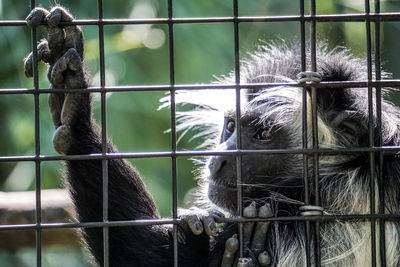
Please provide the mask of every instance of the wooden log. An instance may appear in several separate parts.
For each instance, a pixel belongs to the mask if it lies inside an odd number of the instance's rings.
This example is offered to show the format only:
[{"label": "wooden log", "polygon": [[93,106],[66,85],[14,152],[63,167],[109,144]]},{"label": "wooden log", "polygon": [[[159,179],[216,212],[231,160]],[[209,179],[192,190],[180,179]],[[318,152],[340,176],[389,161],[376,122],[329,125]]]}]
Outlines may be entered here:
[{"label": "wooden log", "polygon": [[[36,200],[35,191],[28,191],[26,192],[0,192],[0,225],[36,224]],[[55,223],[76,222],[72,219],[73,209],[73,204],[66,189],[51,189],[49,190],[41,190],[41,214],[43,223]],[[0,249],[11,250],[24,247],[36,247],[36,230],[0,230]],[[57,229],[46,229],[42,230],[42,246],[71,246],[75,247],[80,245],[78,230],[70,228],[59,228]]]}]

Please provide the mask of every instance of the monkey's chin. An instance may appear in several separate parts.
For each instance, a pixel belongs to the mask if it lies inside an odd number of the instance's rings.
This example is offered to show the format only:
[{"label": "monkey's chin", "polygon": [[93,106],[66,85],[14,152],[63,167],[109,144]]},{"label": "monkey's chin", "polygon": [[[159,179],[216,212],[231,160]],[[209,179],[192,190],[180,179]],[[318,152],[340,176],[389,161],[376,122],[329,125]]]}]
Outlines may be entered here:
[{"label": "monkey's chin", "polygon": [[212,180],[209,180],[208,191],[208,196],[211,201],[216,205],[226,210],[231,212],[235,212],[236,210],[237,196],[237,188],[233,186],[228,186],[221,184],[216,183]]}]

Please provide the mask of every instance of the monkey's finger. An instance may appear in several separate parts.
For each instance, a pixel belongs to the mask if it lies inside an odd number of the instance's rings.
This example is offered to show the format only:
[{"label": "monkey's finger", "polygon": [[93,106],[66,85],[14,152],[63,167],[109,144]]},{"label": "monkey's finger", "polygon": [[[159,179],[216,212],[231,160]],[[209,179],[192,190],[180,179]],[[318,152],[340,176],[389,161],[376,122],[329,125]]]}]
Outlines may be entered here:
[{"label": "monkey's finger", "polygon": [[65,125],[60,125],[62,126],[58,127],[53,136],[53,145],[55,149],[59,154],[66,155],[68,152],[72,143],[71,131],[70,127]]},{"label": "monkey's finger", "polygon": [[238,241],[237,236],[236,234],[231,237],[232,238],[227,239],[226,244],[225,242],[225,247],[222,259],[221,267],[233,267],[234,262],[235,258],[235,255],[239,247],[239,239]]},{"label": "monkey's finger", "polygon": [[74,18],[65,8],[57,6],[51,9],[49,13],[45,19],[47,23],[49,29],[49,33],[52,31],[59,33],[61,28],[62,32],[62,36],[58,35],[57,34],[54,38],[50,33],[48,37],[50,45],[56,45],[60,43],[61,37],[64,50],[71,48],[75,48],[82,60],[83,58],[83,36],[82,31],[80,27],[76,25],[68,25],[61,27],[58,25],[62,22],[72,22]]},{"label": "monkey's finger", "polygon": [[255,266],[253,260],[250,258],[239,258],[238,261],[237,267],[253,267]]},{"label": "monkey's finger", "polygon": [[48,75],[49,81],[53,84],[54,88],[63,88],[62,83],[63,85],[64,80],[64,76],[63,74],[68,68],[69,63],[70,59],[68,55],[65,55],[58,59],[54,65],[50,67]]},{"label": "monkey's finger", "polygon": [[200,235],[203,231],[203,225],[197,215],[193,214],[189,214],[181,216],[181,218],[189,227],[193,234],[198,235]]},{"label": "monkey's finger", "polygon": [[215,236],[217,233],[217,228],[213,217],[205,215],[206,216],[201,216],[201,220],[203,224],[204,230],[205,231],[207,235],[211,236]]},{"label": "monkey's finger", "polygon": [[65,93],[59,92],[55,92],[57,93],[51,93],[49,96],[48,102],[49,104],[51,114],[54,126],[57,128],[62,125],[61,120],[61,113],[63,106],[65,97]]},{"label": "monkey's finger", "polygon": [[[248,247],[250,242],[254,226],[254,222],[245,222],[243,228],[243,243],[245,247]],[[257,215],[257,211],[256,204],[253,200],[253,202],[251,202],[249,206],[245,207],[243,211],[243,216],[246,218],[255,218]]]},{"label": "monkey's finger", "polygon": [[[42,60],[47,63],[50,62],[51,58],[50,49],[49,49],[47,40],[43,39],[37,46],[37,57],[38,63],[41,59]],[[24,68],[26,77],[32,77],[33,75],[33,52],[31,52],[24,60]]]},{"label": "monkey's finger", "polygon": [[[177,228],[177,234],[178,242],[181,244],[186,244],[186,238],[185,231],[181,225],[178,225]],[[171,237],[173,236],[174,228],[175,227],[169,226],[168,229],[168,233]]]},{"label": "monkey's finger", "polygon": [[45,9],[40,7],[37,7],[33,9],[26,18],[27,25],[32,28],[39,26],[44,20],[45,18],[49,13],[50,12]]},{"label": "monkey's finger", "polygon": [[225,215],[221,212],[217,210],[212,210],[209,212],[209,216],[213,217],[214,221],[218,223],[222,223],[221,219],[225,218]]},{"label": "monkey's finger", "polygon": [[[64,45],[64,38],[65,34],[63,29],[58,27],[53,26],[48,24],[48,16],[52,13],[43,8],[37,7],[30,12],[26,19],[27,25],[33,28],[39,26],[42,22],[46,27],[48,34],[47,33],[48,46],[52,53],[54,60],[58,58],[65,52]],[[48,62],[51,64],[52,62]]]},{"label": "monkey's finger", "polygon": [[[61,88],[87,88],[87,83],[82,62],[75,49],[71,48],[60,58],[58,59],[56,63],[50,66],[48,77],[51,83],[52,87],[56,89]],[[76,117],[86,98],[88,98],[87,93],[59,93],[55,92],[49,96],[49,103],[53,121],[56,127],[60,125],[72,125],[72,120]]]},{"label": "monkey's finger", "polygon": [[271,259],[268,253],[266,252],[268,251],[263,251],[263,252],[259,254],[258,258],[258,262],[260,266],[265,267],[269,266],[271,262]]},{"label": "monkey's finger", "polygon": [[178,227],[178,242],[182,244],[186,244],[186,236],[182,228]]},{"label": "monkey's finger", "polygon": [[[250,247],[251,250],[254,254],[257,258],[259,254],[265,250],[265,248],[267,233],[270,222],[258,222],[256,225],[253,237]],[[263,218],[267,218],[272,217],[272,210],[269,204],[266,204],[259,208],[258,215],[258,217]]]},{"label": "monkey's finger", "polygon": [[[50,67],[48,77],[54,88],[86,88],[87,84],[85,72],[83,65],[84,64],[77,52],[74,48],[70,48],[63,56],[58,59],[54,65]],[[70,72],[66,73],[67,70],[70,70]]]},{"label": "monkey's finger", "polygon": [[48,25],[54,27],[58,26],[60,22],[70,22],[74,19],[72,15],[64,8],[59,6],[55,6],[57,7],[53,7],[47,15],[46,18]]}]

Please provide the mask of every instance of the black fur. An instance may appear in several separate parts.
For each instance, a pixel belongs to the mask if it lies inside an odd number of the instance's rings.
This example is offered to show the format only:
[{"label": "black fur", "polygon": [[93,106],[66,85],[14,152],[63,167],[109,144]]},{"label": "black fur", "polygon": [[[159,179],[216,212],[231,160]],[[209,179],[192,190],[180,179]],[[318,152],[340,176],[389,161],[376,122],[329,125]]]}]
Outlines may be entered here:
[{"label": "black fur", "polygon": [[[268,155],[264,156],[243,156],[244,176],[246,184],[263,184],[267,178],[269,183],[276,186],[250,187],[244,190],[244,197],[251,200],[258,199],[271,202],[275,207],[277,215],[298,215],[298,205],[277,201],[268,193],[272,191],[299,202],[303,201],[302,174],[298,155]],[[172,266],[172,242],[166,228],[161,226],[137,227],[110,228],[110,261],[112,266],[136,265],[141,266]],[[348,143],[342,144],[352,147],[360,147],[368,145],[368,126],[367,92],[365,88],[357,89],[326,89],[318,90],[318,102],[320,115],[328,127],[343,111],[350,114],[333,126],[338,136],[346,131],[349,137]],[[156,218],[160,218],[151,197],[147,192],[140,178],[133,168],[123,160],[113,159],[108,161],[109,167],[109,217],[111,221]],[[68,178],[79,215],[80,221],[102,221],[102,213],[101,160],[88,161],[68,161]],[[358,182],[365,192],[369,192],[370,180],[368,154],[364,153],[344,156],[340,163],[333,161],[321,169],[321,195],[323,207],[333,200],[324,196],[332,195],[332,190],[336,190],[338,195],[345,189],[347,178],[344,174],[357,168],[360,172]],[[213,242],[204,234],[198,237],[188,233],[189,239],[186,245],[179,245],[179,262],[181,266],[218,266],[222,257],[225,240],[236,232],[236,226],[232,224],[226,227]],[[364,79],[366,67],[361,61],[341,61],[346,52],[339,50],[338,55],[334,52],[318,54],[324,61],[317,62],[324,81],[338,81]],[[293,147],[290,125],[279,127],[272,133],[274,142],[266,146],[247,139],[258,125],[253,119],[263,116],[257,112],[253,114],[245,112],[243,122],[243,149],[260,149]],[[81,120],[77,120],[72,131],[74,142],[67,154],[101,153],[101,143],[97,126],[92,122],[88,124]],[[383,168],[384,192],[391,192],[384,197],[391,203],[400,203],[398,193],[400,172],[399,160],[391,153],[384,155]],[[277,258],[275,240],[272,236],[277,235],[284,239],[293,239],[294,243],[304,242],[304,224],[297,222],[282,223],[271,231],[271,237],[268,243],[270,252],[274,259],[274,264],[280,264]],[[223,185],[235,176],[235,157],[214,157],[209,166],[217,182]],[[85,229],[86,240],[98,262],[102,264],[102,229]],[[232,212],[235,208],[235,193],[224,195],[222,191],[208,191],[211,201]],[[399,110],[392,105],[383,103],[384,114],[389,114],[390,118],[384,118],[383,127],[388,124],[387,120],[399,119]],[[235,135],[227,135],[225,129],[221,135],[221,142],[227,142],[227,150],[236,148]],[[397,134],[386,137],[384,145],[398,145]],[[386,212],[399,213],[399,206],[390,204],[386,208]],[[251,59],[245,63],[251,71],[260,71]],[[297,49],[273,47],[287,53],[293,53]],[[297,67],[300,59],[298,54],[293,59]],[[293,75],[301,70],[297,68],[289,70]],[[273,69],[269,69],[269,74],[279,74]],[[84,116],[89,116],[91,110],[85,110]],[[252,92],[252,94],[260,95],[264,92]],[[254,164],[253,162],[264,162],[264,165]],[[276,123],[272,120],[265,121],[263,123]],[[346,123],[352,124],[352,128],[347,128]],[[265,174],[256,180],[257,174]],[[109,143],[109,152],[114,151]],[[245,127],[250,127],[248,134]],[[272,101],[266,98],[262,101]],[[333,211],[342,214],[343,211]],[[397,224],[396,228],[399,234],[399,228]],[[329,195],[325,190],[330,189]],[[384,128],[384,135],[388,131]]]},{"label": "black fur", "polygon": [[[239,122],[235,121],[235,110],[220,110],[225,116],[225,124],[219,129],[207,133],[208,144],[215,139],[214,146],[221,142],[225,149],[236,149],[236,127],[242,127],[242,150],[298,148],[302,147],[301,120],[301,89],[290,87],[277,87],[261,90],[248,90],[246,103]],[[382,172],[384,197],[384,213],[400,213],[400,162],[394,153],[384,153],[381,171],[376,163],[375,174],[371,175],[369,168],[369,153],[356,153],[347,155],[333,156],[320,155],[320,192],[321,204],[329,214],[369,213],[370,184],[377,181],[377,173]],[[258,206],[266,202],[270,203],[276,216],[299,215],[299,205],[304,204],[302,154],[264,154],[242,156],[243,203],[256,201]],[[38,46],[39,58],[50,64],[48,76],[54,88],[86,88],[88,77],[84,67],[83,39],[80,28],[75,26],[58,27],[60,21],[72,21],[72,17],[64,8],[56,7],[50,11],[40,8],[33,10],[27,19],[29,25],[33,27],[46,23],[49,34]],[[317,94],[320,146],[333,148],[364,147],[369,145],[367,88],[320,88]],[[102,153],[101,133],[98,125],[93,121],[89,93],[72,94],[55,93],[50,96],[50,105],[54,123],[57,129],[53,140],[57,151],[70,155]],[[129,227],[109,227],[109,260],[111,266],[173,266],[173,239],[167,226],[133,226]],[[159,215],[152,198],[135,169],[123,159],[108,159],[108,217],[110,221],[119,221],[143,219],[158,219]],[[278,44],[262,46],[241,63],[241,78],[243,83],[280,82],[290,80],[294,81],[301,70],[300,48]],[[102,160],[69,160],[66,165],[67,171],[66,178],[80,222],[102,222]],[[321,260],[330,266],[363,266],[370,255],[367,247],[365,251],[356,251],[364,237],[368,239],[369,235],[359,223],[340,224],[335,222],[321,224]],[[213,156],[205,166],[207,170],[201,178],[207,192],[203,192],[202,201],[235,215],[236,208],[236,156]],[[303,222],[282,222],[274,225],[267,234],[267,248],[274,266],[304,266],[305,234]],[[186,230],[186,244],[179,244],[179,266],[220,266],[226,239],[236,233],[236,224],[226,224],[215,239],[203,234],[197,236]],[[328,50],[323,44],[317,52],[317,65],[323,81],[367,80],[367,69],[365,61],[353,58],[346,49]],[[382,131],[374,120],[375,145],[400,146],[400,110],[389,103],[382,102]],[[83,228],[84,238],[97,263],[103,265],[103,229],[96,228]],[[389,247],[387,257],[388,265],[399,266],[400,262],[398,258],[400,229],[399,222],[389,222],[385,225],[390,233],[386,236]],[[190,102],[203,108],[204,117],[213,120],[207,113],[207,107],[213,112],[219,109],[196,98],[196,91],[186,92],[193,95],[192,100],[180,101],[177,94],[178,103]],[[25,71],[28,76],[32,75],[32,53],[25,59]],[[221,79],[221,83],[234,83],[234,76]],[[112,144],[108,141],[107,152],[116,152]],[[187,127],[197,127],[196,123],[188,123]],[[381,160],[376,152],[375,163]],[[314,180],[310,174],[310,184]]]},{"label": "black fur", "polygon": [[[162,226],[138,226],[134,227],[113,227],[109,228],[110,244],[110,266],[172,266],[172,239],[166,228]],[[122,159],[108,160],[109,182],[109,221],[117,221],[143,219],[157,219],[159,215],[151,196],[147,191],[139,176],[132,166]],[[79,222],[91,222],[102,221],[102,160],[97,160],[75,161],[67,161],[67,176],[72,197],[76,206]],[[88,124],[83,120],[76,120],[72,130],[74,142],[67,154],[75,155],[95,153],[101,153],[101,136],[98,127],[92,122]],[[184,266],[206,266],[208,251],[208,237],[204,235],[198,236],[188,236],[187,245],[179,245],[179,255],[180,263]],[[103,265],[103,233],[102,228],[86,228],[84,232],[85,241],[99,265]],[[111,143],[108,143],[108,152],[115,152]],[[83,116],[90,114],[90,109],[85,109]],[[87,94],[87,108],[91,105]]]}]

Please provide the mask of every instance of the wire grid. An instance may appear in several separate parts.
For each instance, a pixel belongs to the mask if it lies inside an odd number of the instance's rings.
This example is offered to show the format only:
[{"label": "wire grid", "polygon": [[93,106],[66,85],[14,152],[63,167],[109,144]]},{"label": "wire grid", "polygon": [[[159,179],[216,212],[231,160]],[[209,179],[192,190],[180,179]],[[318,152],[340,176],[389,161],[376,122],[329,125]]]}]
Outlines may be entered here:
[{"label": "wire grid", "polygon": [[[233,17],[185,18],[173,18],[172,0],[168,0],[168,18],[146,19],[103,19],[103,0],[98,0],[98,19],[90,20],[76,20],[68,24],[81,25],[97,25],[99,29],[100,75],[100,87],[91,87],[85,91],[101,93],[102,154],[54,156],[41,155],[40,146],[39,115],[39,95],[53,92],[49,89],[39,89],[36,50],[37,37],[36,30],[32,28],[32,39],[34,86],[33,90],[24,88],[0,90],[0,94],[34,94],[35,116],[35,155],[27,156],[1,156],[0,162],[9,162],[30,161],[35,162],[36,178],[36,224],[0,225],[0,230],[32,229],[36,231],[37,266],[42,266],[42,230],[60,228],[80,228],[103,227],[104,246],[104,266],[109,266],[109,227],[170,224],[174,225],[173,237],[174,241],[174,266],[179,266],[178,257],[177,224],[180,220],[177,216],[177,176],[176,161],[178,157],[224,155],[235,155],[237,160],[237,182],[241,185],[241,160],[243,155],[266,154],[303,154],[303,164],[304,195],[306,204],[319,205],[318,170],[319,154],[342,154],[369,153],[371,174],[375,173],[375,165],[382,166],[384,152],[399,152],[400,147],[382,147],[381,126],[381,87],[400,87],[400,79],[394,79],[381,81],[380,64],[380,21],[400,21],[400,13],[380,13],[380,0],[374,0],[374,14],[370,10],[370,0],[365,0],[365,14],[348,14],[316,15],[316,0],[310,0],[311,11],[309,15],[305,15],[305,0],[300,0],[300,14],[295,16],[275,16],[249,17],[239,16],[238,0],[233,0]],[[308,149],[307,138],[307,115],[303,111],[302,122],[303,145],[301,149],[257,150],[241,150],[240,126],[237,129],[237,149],[228,151],[178,151],[176,143],[176,125],[175,92],[179,90],[236,89],[236,119],[240,119],[240,91],[245,88],[264,88],[269,86],[290,86],[303,87],[303,110],[307,110],[306,90],[311,87],[312,125],[312,146]],[[312,86],[290,82],[283,83],[241,84],[239,57],[239,24],[243,22],[275,22],[277,21],[296,21],[300,23],[301,42],[301,63],[302,71],[307,71],[306,60],[306,26],[310,25],[311,65],[310,71],[316,71],[316,30],[318,22],[365,22],[367,47],[368,81],[321,82]],[[173,214],[172,219],[137,220],[131,221],[108,221],[108,160],[116,158],[158,158],[156,157],[172,158]],[[168,24],[170,84],[160,86],[127,86],[105,87],[104,40],[104,25],[128,25],[130,24]],[[169,91],[171,96],[171,151],[126,153],[107,153],[106,110],[106,92],[121,92],[122,91]],[[40,166],[42,162],[66,160],[95,160],[102,159],[103,193],[103,221],[83,223],[41,223],[41,178]],[[235,83],[228,85],[209,84],[205,85],[175,85],[174,44],[174,24],[231,23],[234,27],[234,63]],[[369,122],[373,122],[373,88],[375,88],[377,121],[378,128],[377,145],[374,144],[375,137],[373,123],[369,123],[369,146],[361,148],[329,149],[318,147],[316,99],[317,88],[332,88],[367,87],[368,93]],[[379,168],[377,186],[371,181],[370,199],[375,199],[375,187],[378,186],[378,212],[371,201],[370,214],[364,214],[305,216],[293,216],[249,219],[243,218],[241,202],[242,194],[241,187],[238,185],[238,217],[225,219],[226,222],[237,222],[239,226],[239,239],[243,238],[242,226],[244,222],[271,221],[304,221],[306,225],[306,265],[311,267],[313,253],[316,267],[321,265],[319,237],[319,225],[323,222],[341,220],[345,221],[350,220],[369,221],[371,226],[371,248],[372,266],[376,266],[376,228],[375,223],[379,221],[380,266],[386,266],[385,257],[385,234],[384,221],[389,220],[400,220],[400,214],[384,214],[384,194],[382,184],[382,168]],[[25,21],[9,21],[0,21],[0,26],[26,26]],[[309,182],[308,165],[311,159],[313,163],[314,188],[310,188]],[[59,89],[59,92],[79,92],[83,89]],[[372,65],[372,41],[375,46],[374,67]],[[310,199],[310,190],[314,190],[315,199]],[[30,0],[31,9],[36,6],[35,0]],[[371,33],[372,23],[375,28],[375,37]],[[240,256],[243,256],[243,245],[240,245]],[[311,236],[316,237],[311,247]],[[380,155],[375,163],[375,154]],[[375,70],[375,80],[373,80],[373,70]],[[316,231],[313,236],[310,231]]]}]

